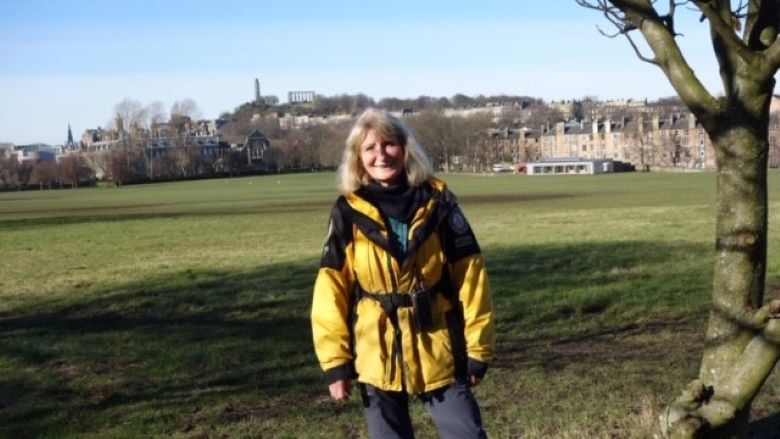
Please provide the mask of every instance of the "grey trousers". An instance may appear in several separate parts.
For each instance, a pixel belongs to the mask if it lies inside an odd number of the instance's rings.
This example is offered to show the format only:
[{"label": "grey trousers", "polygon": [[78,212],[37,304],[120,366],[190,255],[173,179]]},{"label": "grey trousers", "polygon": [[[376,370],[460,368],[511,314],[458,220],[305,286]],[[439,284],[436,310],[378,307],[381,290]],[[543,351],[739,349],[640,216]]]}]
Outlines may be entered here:
[{"label": "grey trousers", "polygon": [[[446,387],[424,394],[420,397],[433,420],[440,438],[449,439],[487,438],[486,434],[482,427],[481,415],[475,397],[466,383],[458,382]],[[360,384],[369,432],[372,439],[413,439],[414,434],[409,413],[409,395],[405,392],[395,392],[385,391],[366,384]]]}]

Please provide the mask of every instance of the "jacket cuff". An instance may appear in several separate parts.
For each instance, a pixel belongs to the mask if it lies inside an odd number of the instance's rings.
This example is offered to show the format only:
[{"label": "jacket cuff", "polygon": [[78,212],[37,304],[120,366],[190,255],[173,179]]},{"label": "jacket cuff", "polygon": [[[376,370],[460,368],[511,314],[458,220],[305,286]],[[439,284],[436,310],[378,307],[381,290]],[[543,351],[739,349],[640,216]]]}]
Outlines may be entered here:
[{"label": "jacket cuff", "polygon": [[469,357],[467,361],[467,371],[468,375],[472,375],[480,379],[484,377],[486,373],[488,368],[488,364],[484,362]]},{"label": "jacket cuff", "polygon": [[353,368],[352,363],[347,363],[324,371],[325,376],[329,384],[331,384],[337,381],[344,379],[352,379],[355,375]]}]

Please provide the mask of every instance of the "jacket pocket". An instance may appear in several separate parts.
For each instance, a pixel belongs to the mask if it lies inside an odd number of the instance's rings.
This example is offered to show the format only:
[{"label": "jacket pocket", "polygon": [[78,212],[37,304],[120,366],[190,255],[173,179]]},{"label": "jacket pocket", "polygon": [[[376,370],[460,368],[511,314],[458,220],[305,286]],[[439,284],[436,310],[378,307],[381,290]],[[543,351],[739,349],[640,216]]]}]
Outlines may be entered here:
[{"label": "jacket pocket", "polygon": [[416,337],[421,370],[423,377],[423,382],[429,385],[435,383],[453,378],[455,370],[453,356],[452,343],[446,317],[451,310],[449,302],[437,293],[434,302],[434,326],[432,330],[417,333]]},{"label": "jacket pocket", "polygon": [[420,364],[422,374],[423,382],[428,385],[450,379],[454,376],[454,364],[451,345],[448,330],[444,328],[417,334]]}]

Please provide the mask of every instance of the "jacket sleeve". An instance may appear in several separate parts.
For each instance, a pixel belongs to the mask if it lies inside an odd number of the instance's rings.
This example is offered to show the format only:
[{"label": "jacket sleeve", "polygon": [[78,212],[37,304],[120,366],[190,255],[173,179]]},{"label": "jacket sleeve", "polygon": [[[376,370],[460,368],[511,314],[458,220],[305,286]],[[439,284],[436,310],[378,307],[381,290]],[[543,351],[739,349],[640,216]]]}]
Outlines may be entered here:
[{"label": "jacket sleeve", "polygon": [[314,347],[319,362],[329,382],[353,376],[352,367],[351,335],[349,325],[350,302],[353,285],[350,255],[352,233],[351,228],[344,219],[338,208],[334,207],[331,213],[328,233],[324,244],[320,266],[314,288],[311,315],[312,330]]},{"label": "jacket sleeve", "polygon": [[443,220],[441,229],[444,249],[451,267],[453,286],[463,307],[464,327],[469,374],[480,376],[484,375],[488,363],[492,360],[494,353],[495,336],[492,295],[488,281],[484,260],[474,234],[459,207],[455,204]]},{"label": "jacket sleeve", "polygon": [[481,254],[475,254],[459,260],[453,264],[453,283],[458,292],[463,307],[465,336],[467,356],[469,357],[469,374],[478,375],[484,375],[484,371],[479,372],[486,367],[478,363],[488,364],[492,359],[494,354],[494,342],[495,334],[493,316],[492,294],[488,282],[484,261]]}]

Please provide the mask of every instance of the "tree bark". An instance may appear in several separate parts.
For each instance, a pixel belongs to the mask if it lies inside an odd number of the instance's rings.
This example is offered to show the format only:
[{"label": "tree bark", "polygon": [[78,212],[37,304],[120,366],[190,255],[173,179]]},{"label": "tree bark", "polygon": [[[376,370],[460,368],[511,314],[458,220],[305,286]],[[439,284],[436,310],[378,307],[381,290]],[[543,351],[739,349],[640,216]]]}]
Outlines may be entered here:
[{"label": "tree bark", "polygon": [[[766,263],[767,219],[767,198],[766,185],[767,149],[760,146],[766,142],[753,130],[738,126],[731,128],[713,140],[716,152],[717,167],[717,185],[716,258],[713,281],[712,304],[699,378],[706,383],[716,383],[728,378],[734,373],[733,366],[737,364],[747,345],[755,336],[755,330],[744,322],[762,305]],[[734,420],[722,432],[725,437],[744,437],[747,433],[751,397],[745,406],[734,414]],[[714,389],[717,395],[721,389]]]},{"label": "tree bark", "polygon": [[668,15],[659,15],[653,0],[576,0],[580,5],[601,11],[626,37],[632,30],[639,30],[652,50],[654,58],[646,57],[637,52],[641,59],[657,65],[667,77],[679,96],[705,128],[715,148],[717,167],[716,259],[713,282],[712,305],[704,352],[698,379],[692,382],[660,417],[663,435],[676,438],[725,438],[746,437],[751,403],[780,357],[780,301],[764,305],[767,240],[767,177],[769,105],[775,84],[774,76],[780,66],[780,0],[752,0],[746,4],[745,32],[741,39],[735,31],[735,13],[729,0],[695,0],[691,3],[699,8],[707,20],[724,88],[724,97],[715,99],[704,87],[688,64],[675,40],[673,21],[676,6],[684,4],[670,1]]},{"label": "tree bark", "polygon": [[734,95],[740,98],[724,104],[725,109],[704,122],[714,146],[717,161],[716,258],[713,281],[712,306],[699,376],[670,407],[662,417],[662,427],[671,438],[721,438],[746,437],[752,400],[776,364],[780,350],[778,332],[780,308],[775,302],[762,307],[766,271],[767,225],[768,106],[773,84],[761,91],[752,84],[740,84]]}]

